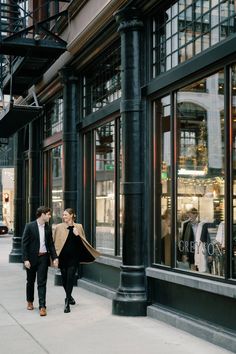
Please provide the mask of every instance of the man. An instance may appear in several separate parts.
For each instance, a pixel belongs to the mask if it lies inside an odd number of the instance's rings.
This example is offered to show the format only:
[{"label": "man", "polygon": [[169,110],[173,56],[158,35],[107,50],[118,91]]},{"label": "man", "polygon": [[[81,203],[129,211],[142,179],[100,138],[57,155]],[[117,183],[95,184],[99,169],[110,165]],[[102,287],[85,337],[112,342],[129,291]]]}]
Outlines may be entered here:
[{"label": "man", "polygon": [[50,255],[53,261],[53,266],[58,267],[58,260],[53,241],[51,228],[48,224],[51,217],[51,209],[44,206],[37,208],[36,215],[37,220],[26,224],[22,238],[22,253],[24,265],[26,269],[27,275],[26,291],[27,307],[28,311],[34,309],[33,303],[34,299],[34,287],[36,276],[37,274],[37,284],[38,292],[39,310],[40,316],[47,316],[46,307],[46,287],[48,268],[50,261]]}]

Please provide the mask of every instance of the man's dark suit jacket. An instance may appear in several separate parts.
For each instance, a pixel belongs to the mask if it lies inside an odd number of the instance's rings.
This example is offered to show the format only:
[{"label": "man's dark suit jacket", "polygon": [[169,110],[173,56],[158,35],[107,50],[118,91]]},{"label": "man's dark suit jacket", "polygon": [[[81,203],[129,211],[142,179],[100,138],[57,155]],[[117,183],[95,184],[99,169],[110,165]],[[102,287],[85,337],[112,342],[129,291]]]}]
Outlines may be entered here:
[{"label": "man's dark suit jacket", "polygon": [[[22,240],[22,254],[23,262],[27,260],[29,260],[31,264],[31,266],[35,265],[37,262],[40,246],[40,240],[39,231],[37,223],[37,221],[34,221],[27,224],[26,225],[23,233]],[[48,255],[52,256],[51,257],[53,261],[57,256],[54,245],[52,236],[52,232],[51,227],[47,224],[45,224],[45,243],[48,254]],[[50,261],[49,257],[48,258],[48,261]]]}]

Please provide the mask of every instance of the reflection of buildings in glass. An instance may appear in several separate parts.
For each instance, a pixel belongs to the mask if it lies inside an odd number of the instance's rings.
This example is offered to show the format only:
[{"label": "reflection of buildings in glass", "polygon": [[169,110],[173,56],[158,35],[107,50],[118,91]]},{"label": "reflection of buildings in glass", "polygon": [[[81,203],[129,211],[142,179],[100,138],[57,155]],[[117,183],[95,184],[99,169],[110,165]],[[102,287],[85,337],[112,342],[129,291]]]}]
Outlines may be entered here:
[{"label": "reflection of buildings in glass", "polygon": [[2,181],[3,201],[3,207],[2,211],[3,215],[3,220],[6,225],[9,229],[9,230],[13,230],[14,222],[14,168],[3,168],[2,171]]},{"label": "reflection of buildings in glass", "polygon": [[234,27],[234,23],[235,7],[234,2],[221,1],[221,3],[217,1],[210,6],[210,1],[191,1],[186,3],[183,1],[178,1],[166,9],[165,13],[159,12],[153,22],[153,77],[155,77],[161,72],[167,71],[217,43],[223,40],[235,32]]},{"label": "reflection of buildings in glass", "polygon": [[[224,94],[223,96],[224,78],[221,71],[205,79],[192,84],[180,90],[177,94],[177,102],[178,114],[177,118],[178,164],[178,195],[177,199],[179,240],[181,239],[181,227],[183,216],[188,214],[188,211],[192,208],[196,208],[199,212],[199,222],[206,222],[211,228],[211,244],[215,242],[218,226],[224,219],[224,194],[225,190],[224,185],[225,181],[224,176],[224,113]],[[204,269],[213,274],[216,275],[222,275],[223,271],[219,274],[215,270],[215,256],[213,251],[213,260],[209,257],[205,259],[206,263]],[[205,246],[207,253],[209,244],[205,243],[204,248]]]},{"label": "reflection of buildings in glass", "polygon": [[109,254],[114,254],[114,243],[115,221],[114,223],[115,215],[115,172],[114,168],[115,158],[115,147],[114,122],[110,122],[96,130],[96,244],[98,249],[103,252]]},{"label": "reflection of buildings in glass", "polygon": [[53,151],[52,152],[52,189],[51,193],[52,205],[53,223],[56,224],[61,222],[62,220],[62,216],[63,206],[62,201],[63,197],[62,182],[62,147],[61,145],[51,150]]},{"label": "reflection of buildings in glass", "polygon": [[[220,94],[222,82],[222,76],[221,73],[210,76],[205,81],[204,85],[203,80],[187,87],[178,92],[178,125],[180,130],[179,145],[178,189],[179,201],[178,208],[180,213],[192,207],[197,207],[200,212],[200,218],[211,220],[217,220],[219,223],[223,218],[223,213],[224,177],[222,174],[223,162],[223,148],[224,140],[222,132],[222,118],[221,113],[224,108],[224,96]],[[201,85],[205,89],[201,91]]]}]

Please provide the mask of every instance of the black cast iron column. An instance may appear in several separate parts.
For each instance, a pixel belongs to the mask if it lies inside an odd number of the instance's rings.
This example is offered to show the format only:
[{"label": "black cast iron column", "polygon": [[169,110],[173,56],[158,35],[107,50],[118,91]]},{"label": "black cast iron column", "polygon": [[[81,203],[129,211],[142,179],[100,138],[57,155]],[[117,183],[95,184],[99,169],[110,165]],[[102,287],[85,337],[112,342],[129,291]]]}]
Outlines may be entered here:
[{"label": "black cast iron column", "polygon": [[36,216],[35,215],[36,211],[39,206],[40,198],[40,176],[38,171],[40,171],[39,147],[39,137],[40,131],[39,124],[39,120],[35,120],[29,124],[29,150],[28,154],[29,162],[29,201],[28,199],[29,205],[29,220],[34,220]]},{"label": "black cast iron column", "polygon": [[[77,211],[77,168],[78,164],[77,157],[77,134],[76,127],[78,120],[78,79],[73,73],[72,69],[67,67],[60,70],[60,73],[63,85],[63,159],[64,171],[63,182],[63,196],[64,208],[72,208]],[[57,285],[62,285],[61,274],[59,269],[55,275],[54,284]],[[75,279],[75,285],[77,282]]]},{"label": "black cast iron column", "polygon": [[15,134],[15,145],[14,143],[15,149],[15,154],[14,158],[15,162],[14,187],[14,223],[13,244],[12,249],[9,255],[9,263],[21,263],[22,261],[21,239],[23,231],[24,225],[23,201],[23,131],[21,130]]},{"label": "black cast iron column", "polygon": [[145,283],[145,271],[143,257],[143,235],[142,230],[143,222],[142,197],[143,199],[142,152],[142,143],[141,114],[142,110],[141,97],[141,33],[143,26],[139,12],[134,8],[127,8],[120,11],[115,14],[119,26],[118,30],[121,35],[121,65],[122,69],[121,84],[122,91],[121,104],[122,132],[122,139],[123,143],[122,148],[123,171],[122,190],[124,204],[123,227],[123,263],[121,267],[120,281],[120,285],[113,300],[113,314],[129,316],[141,316],[146,314],[147,301]]},{"label": "black cast iron column", "polygon": [[76,210],[77,206],[77,167],[78,163],[77,158],[77,138],[76,125],[78,121],[78,78],[73,74],[73,70],[70,68],[65,68],[60,71],[62,78],[64,87],[63,90],[63,108],[64,106],[63,115],[63,145],[64,167],[63,191],[64,207],[67,208],[72,208]]}]

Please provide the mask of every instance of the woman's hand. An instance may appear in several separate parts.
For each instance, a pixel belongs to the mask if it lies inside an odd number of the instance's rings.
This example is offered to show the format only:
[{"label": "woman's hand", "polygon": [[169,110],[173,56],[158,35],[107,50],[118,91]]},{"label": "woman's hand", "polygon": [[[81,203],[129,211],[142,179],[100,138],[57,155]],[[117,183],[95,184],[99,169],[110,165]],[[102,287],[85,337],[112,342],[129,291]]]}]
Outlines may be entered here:
[{"label": "woman's hand", "polygon": [[23,262],[25,263],[24,264],[25,268],[30,269],[31,267],[31,265],[29,261],[27,260]]},{"label": "woman's hand", "polygon": [[78,232],[77,228],[74,227],[73,230],[73,232],[75,236],[79,236],[79,232]]}]

